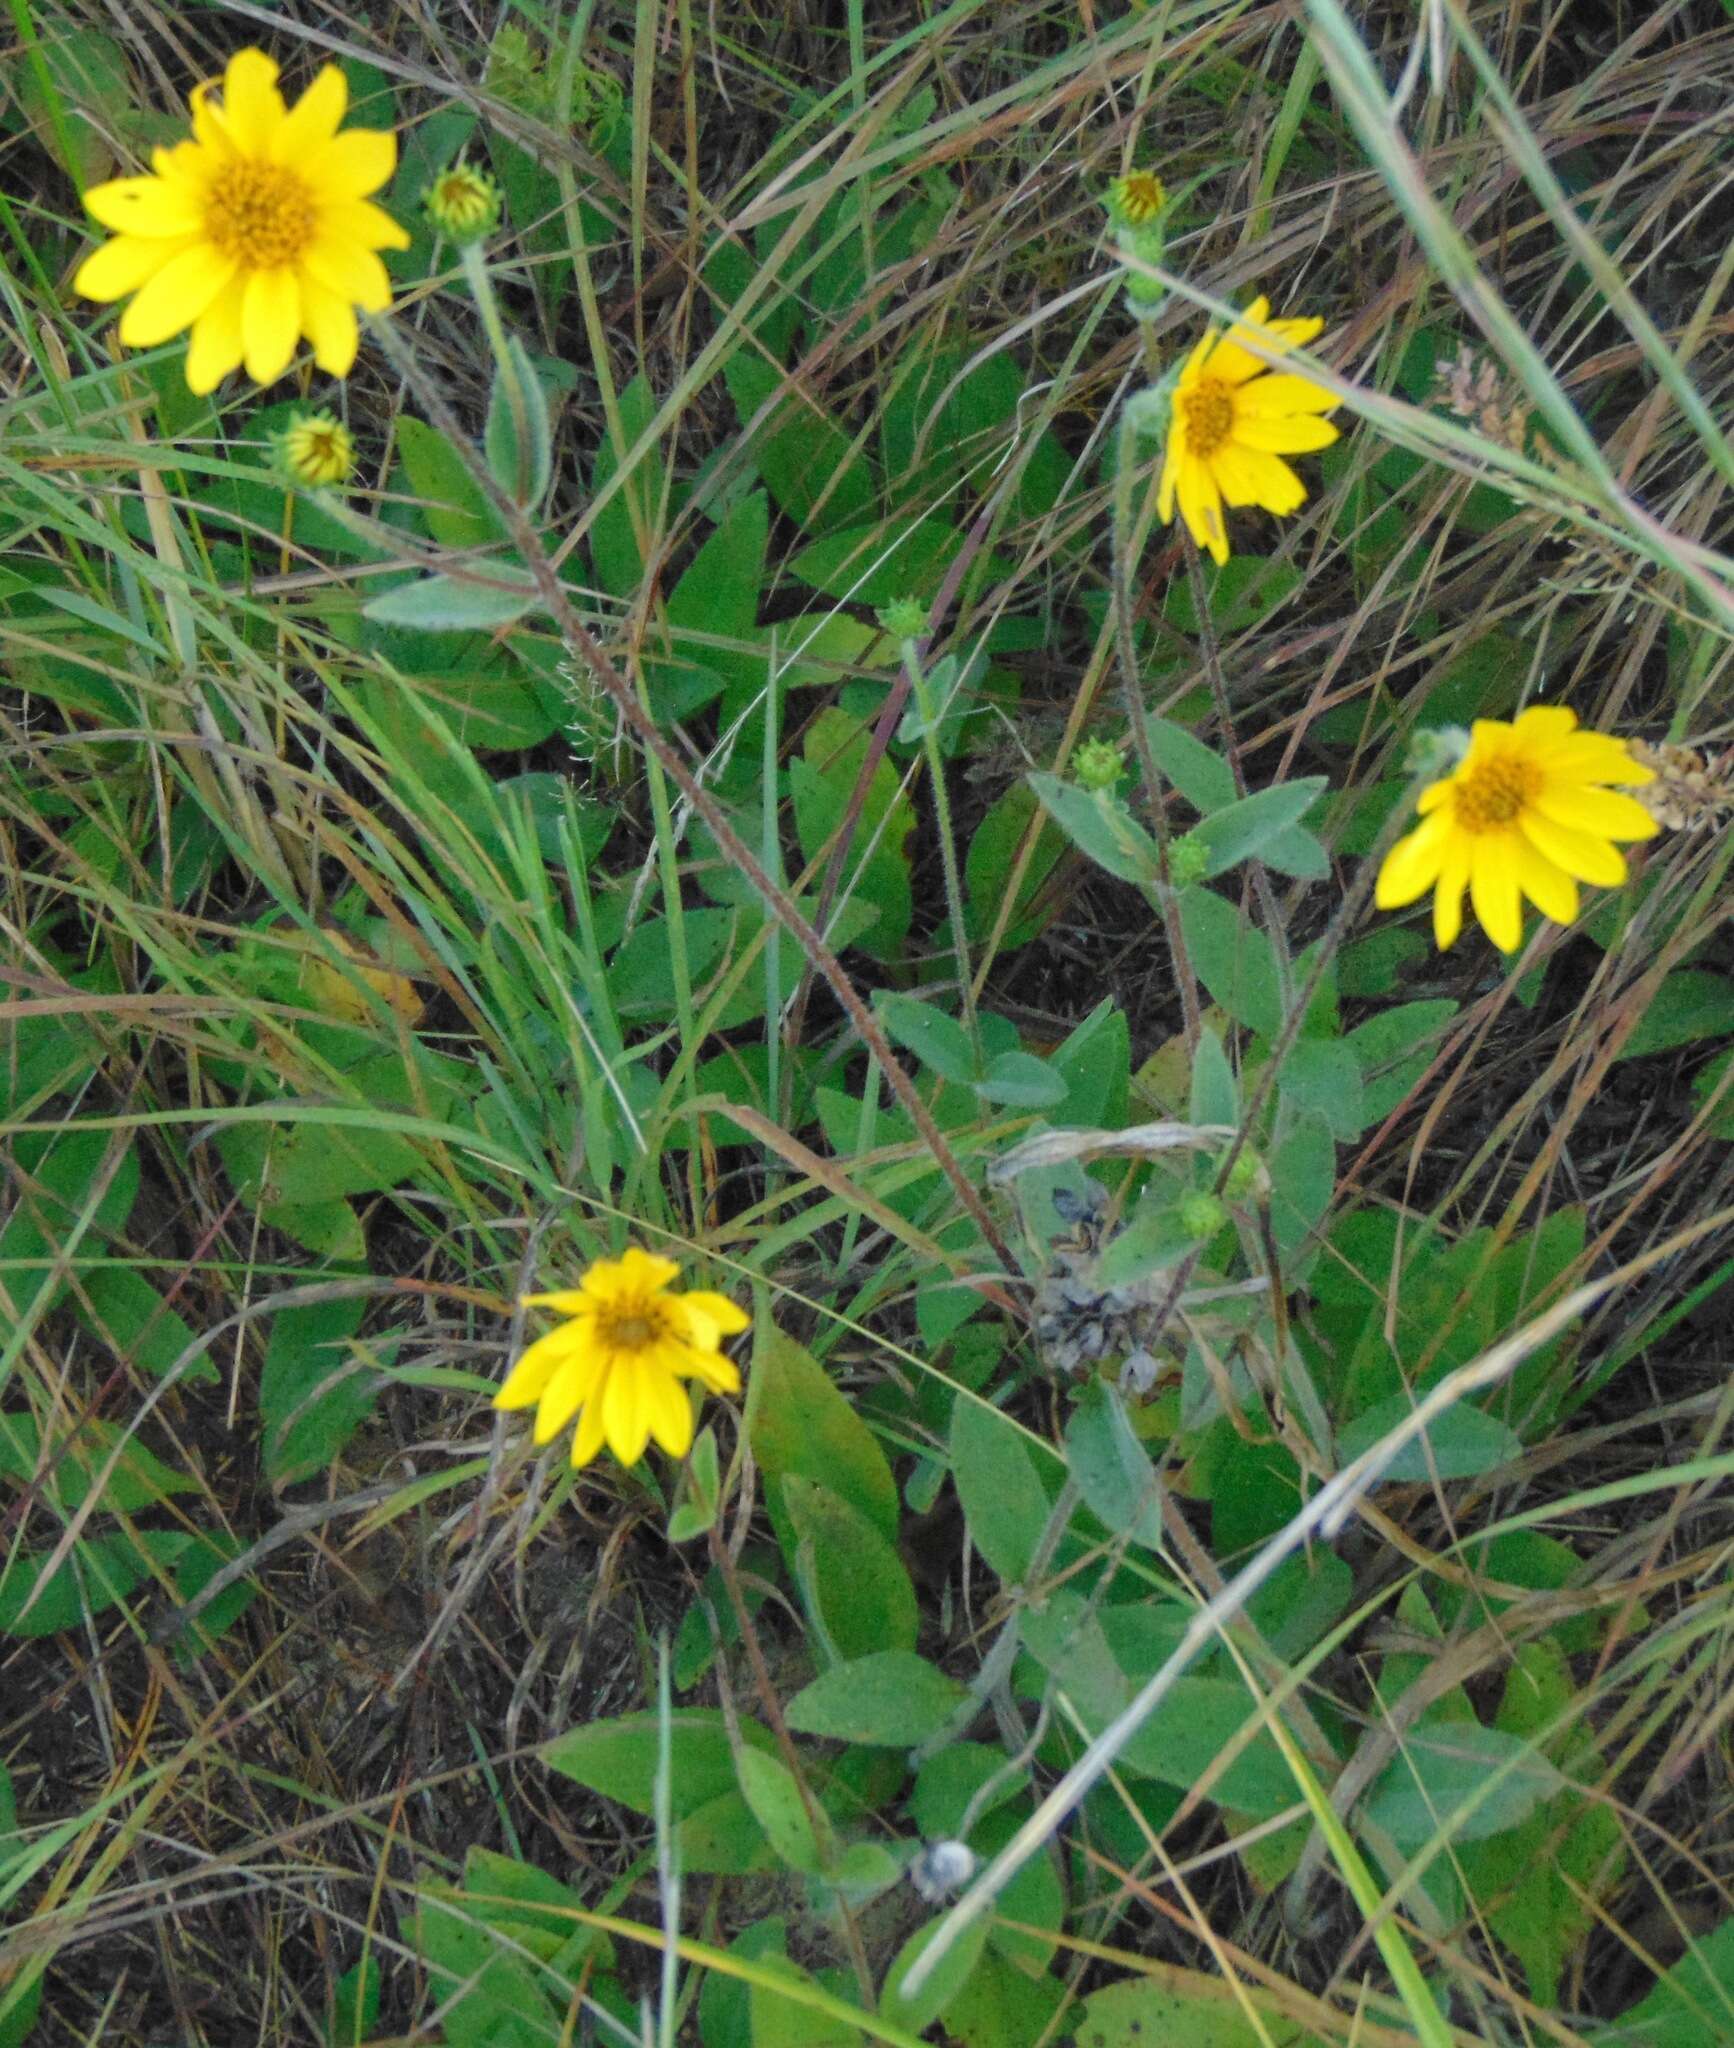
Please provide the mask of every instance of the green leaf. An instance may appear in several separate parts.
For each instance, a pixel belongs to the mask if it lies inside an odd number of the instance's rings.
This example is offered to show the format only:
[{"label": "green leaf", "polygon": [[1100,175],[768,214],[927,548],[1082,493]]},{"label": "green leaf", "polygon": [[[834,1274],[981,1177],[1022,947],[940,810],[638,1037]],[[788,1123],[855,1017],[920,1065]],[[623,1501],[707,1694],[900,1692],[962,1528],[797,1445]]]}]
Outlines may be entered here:
[{"label": "green leaf", "polygon": [[[1441,1479],[1472,1477],[1496,1470],[1521,1454],[1522,1442],[1506,1423],[1472,1406],[1458,1403],[1436,1419],[1422,1436],[1404,1446],[1383,1471],[1380,1483],[1425,1481],[1436,1474]],[[1339,1433],[1337,1449],[1340,1464],[1348,1464],[1404,1422],[1413,1412],[1415,1404],[1407,1392],[1399,1392],[1358,1416]]]},{"label": "green leaf", "polygon": [[1702,1938],[1693,1938],[1689,1953],[1664,1973],[1641,2001],[1626,2010],[1612,2026],[1589,2034],[1588,2040],[1615,2048],[1726,2048],[1734,2022],[1734,1918],[1728,1918]]},{"label": "green leaf", "polygon": [[434,540],[450,548],[473,548],[502,538],[500,528],[492,507],[453,444],[442,433],[417,418],[400,415],[397,425],[397,447],[412,495],[418,499],[425,528]]},{"label": "green leaf", "polygon": [[[877,922],[856,941],[863,951],[884,962],[899,959],[913,919],[913,895],[907,841],[915,826],[914,807],[901,789],[897,768],[890,759],[880,758],[869,780],[844,872],[847,886],[841,900],[865,903],[877,912]],[[806,860],[826,859],[847,816],[868,751],[869,737],[864,725],[834,707],[820,714],[808,728],[802,756],[790,762],[789,771],[797,834]]]},{"label": "green leaf", "polygon": [[[81,1296],[68,1304],[82,1325],[132,1364],[158,1378],[167,1376],[192,1347],[196,1337],[191,1327],[141,1273],[128,1267],[96,1267],[83,1276]],[[180,1385],[216,1381],[220,1376],[216,1363],[206,1354],[181,1373]]]},{"label": "green leaf", "polygon": [[[869,516],[879,492],[872,465],[854,449],[850,438],[805,390],[787,393],[745,443],[751,460],[778,507],[800,527],[814,531],[854,527]],[[723,373],[743,431],[774,401],[784,381],[778,370],[744,345],[728,362]]]},{"label": "green leaf", "polygon": [[359,2048],[372,2033],[378,2021],[380,2001],[380,1967],[373,1957],[364,1955],[363,1959],[341,1974],[333,1990],[333,2005],[327,2032],[328,2048]]},{"label": "green leaf", "polygon": [[902,1946],[887,1975],[880,1996],[880,2013],[887,2020],[917,2035],[931,2025],[961,1990],[981,1958],[988,1935],[988,1921],[980,1918],[965,1928],[915,1994],[903,1989],[908,1975],[944,1923],[941,1917],[918,1929]]},{"label": "green leaf", "polygon": [[1353,1050],[1342,1039],[1302,1038],[1292,1046],[1282,1068],[1279,1085],[1281,1095],[1298,1109],[1317,1117],[1340,1141],[1351,1142],[1365,1127],[1364,1092],[1360,1065]]},{"label": "green leaf", "polygon": [[[779,1330],[771,1330],[756,1347],[749,1382],[747,1425],[752,1449],[765,1480],[774,1523],[780,1515],[780,1482],[793,1475],[823,1484],[847,1502],[872,1525],[886,1543],[895,1543],[900,1522],[896,1481],[879,1445],[856,1411],[809,1352]],[[786,1515],[778,1528],[782,1539],[788,1527]]]},{"label": "green leaf", "polygon": [[386,591],[363,606],[363,615],[377,624],[426,632],[466,632],[497,629],[517,621],[536,609],[542,601],[527,571],[512,562],[492,561],[477,564],[474,575],[486,581],[461,580],[442,574],[425,576]]},{"label": "green leaf", "polygon": [[1570,1959],[1598,1923],[1597,1901],[1612,1894],[1625,1869],[1624,1837],[1618,1816],[1596,1794],[1578,1789],[1598,1782],[1606,1765],[1581,1716],[1568,1726],[1578,1694],[1570,1662],[1557,1642],[1544,1640],[1517,1645],[1495,1724],[1513,1735],[1538,1738],[1565,1719],[1569,1729],[1556,1752],[1570,1782],[1558,1798],[1541,1805],[1517,1828],[1479,1843],[1459,1843],[1456,1858],[1472,1895],[1481,1902],[1491,1929],[1522,1963],[1531,1996],[1550,2011],[1558,2006],[1561,1978]]},{"label": "green leaf", "polygon": [[496,365],[484,432],[484,450],[491,473],[502,491],[527,510],[534,511],[545,497],[551,473],[551,431],[546,391],[521,343],[515,337],[507,337],[507,361]]},{"label": "green leaf", "polygon": [[1028,914],[1065,849],[1066,839],[1043,812],[1028,783],[1018,782],[1006,790],[990,807],[971,838],[965,864],[966,923],[971,941],[984,942],[999,922],[1013,860],[1032,824],[1040,820],[1034,846],[1020,883],[1018,896],[1006,921],[1000,948],[1007,953],[1031,942],[1043,922]]},{"label": "green leaf", "polygon": [[1268,1038],[1276,1037],[1282,1026],[1281,986],[1275,957],[1269,940],[1223,897],[1208,889],[1193,887],[1180,892],[1179,907],[1185,943],[1193,968],[1217,1004],[1238,1022]]},{"label": "green leaf", "polygon": [[1132,1430],[1117,1392],[1099,1377],[1086,1381],[1066,1430],[1066,1447],[1069,1470],[1087,1505],[1113,1536],[1128,1535],[1144,1546],[1158,1550],[1164,1544],[1160,1490],[1151,1460]]},{"label": "green leaf", "polygon": [[743,1746],[734,1760],[743,1796],[774,1852],[790,1868],[806,1874],[818,1874],[824,1858],[797,1781],[776,1755]]},{"label": "green leaf", "polygon": [[1065,1987],[1053,1975],[1034,1975],[989,1949],[944,2013],[946,2033],[967,2048],[1037,2048],[1041,2042],[1066,2038],[1055,2027],[1056,2017],[1066,1998]]},{"label": "green leaf", "polygon": [[[647,569],[646,548],[654,554],[662,507],[665,471],[660,449],[653,443],[639,462],[632,476],[594,518],[588,538],[597,585],[612,597],[629,598],[638,593]],[[641,370],[619,394],[618,409],[622,437],[620,453],[627,453],[652,424],[658,409],[647,378]],[[592,476],[592,499],[599,497],[618,472],[618,455],[611,435],[605,435],[597,453]]]},{"label": "green leaf", "polygon": [[976,1054],[962,1025],[937,1006],[907,995],[880,993],[875,1003],[886,1030],[895,1042],[915,1054],[922,1063],[943,1080],[968,1085],[976,1075]]},{"label": "green leaf", "polygon": [[912,1651],[876,1651],[833,1667],[804,1688],[788,1703],[786,1714],[790,1727],[801,1733],[829,1739],[902,1748],[916,1746],[940,1730],[966,1695],[962,1686]]},{"label": "green leaf", "polygon": [[684,1473],[685,1496],[669,1518],[669,1541],[676,1544],[692,1540],[714,1526],[720,1503],[719,1457],[715,1432],[708,1425],[699,1431]]},{"label": "green leaf", "polygon": [[326,1469],[374,1409],[381,1383],[378,1374],[356,1355],[354,1344],[366,1303],[354,1297],[281,1308],[273,1318],[259,1388],[265,1474],[279,1488]]},{"label": "green leaf", "polygon": [[1522,1737],[1474,1722],[1429,1719],[1403,1737],[1402,1751],[1375,1780],[1360,1809],[1362,1817],[1382,1830],[1403,1854],[1411,1855],[1444,1834],[1463,1842],[1481,1840],[1515,1826],[1563,1789],[1565,1781],[1552,1763]]},{"label": "green leaf", "polygon": [[432,1995],[439,2002],[444,2048],[543,2048],[558,2032],[558,2020],[533,1966],[512,1952],[501,1936],[480,1922],[460,1897],[449,1903],[423,1893],[421,1904],[409,1922],[410,1937],[427,1967]]},{"label": "green leaf", "polygon": [[784,1958],[763,1958],[753,1975],[749,1995],[751,2048],[859,2048],[862,2038],[859,2030],[833,2013],[779,1994],[775,1987],[776,1979],[798,1985],[816,1982],[808,1973]]},{"label": "green leaf", "polygon": [[1025,1109],[1051,1109],[1066,1100],[1069,1090],[1066,1079],[1046,1060],[1028,1052],[1012,1049],[992,1058],[975,1087],[976,1095],[984,1102]]},{"label": "green leaf", "polygon": [[1167,1981],[1144,1977],[1128,1978],[1089,1995],[1072,2033],[1081,2048],[1310,2048],[1316,2038],[1280,2016],[1268,2003],[1259,2000],[1259,2025],[1248,2018],[1230,1989],[1220,1980],[1175,1973]]},{"label": "green leaf", "polygon": [[831,597],[861,605],[882,605],[904,597],[925,598],[932,595],[963,545],[963,535],[946,522],[932,518],[905,522],[869,521],[831,533],[802,550],[789,566],[794,576]]},{"label": "green leaf", "polygon": [[[1302,584],[1301,572],[1292,563],[1237,553],[1221,566],[1205,565],[1203,572],[1210,618],[1218,634],[1236,634],[1258,625]],[[1164,606],[1165,617],[1184,633],[1197,633],[1199,624],[1190,577],[1180,576],[1171,584]]]},{"label": "green leaf", "polygon": [[[660,1739],[658,1714],[648,1711],[611,1719],[592,1721],[546,1743],[542,1759],[555,1772],[644,1816],[652,1816]],[[675,1709],[670,1718],[670,1752],[672,1763],[672,1810],[676,1819],[684,1819],[711,1801],[739,1787],[725,1719],[717,1709]],[[737,1716],[737,1725],[743,1742],[768,1752],[774,1745],[771,1736],[758,1723]]]},{"label": "green leaf", "polygon": [[1111,875],[1148,888],[1160,880],[1160,862],[1156,843],[1118,800],[1104,792],[1084,789],[1048,773],[1032,773],[1025,779],[1048,812],[1081,852]]},{"label": "green leaf", "polygon": [[1192,1071],[1189,1106],[1189,1121],[1195,1125],[1237,1128],[1240,1120],[1240,1100],[1238,1083],[1219,1034],[1207,1025],[1200,1033]]},{"label": "green leaf", "polygon": [[955,1403],[950,1442],[953,1477],[975,1549],[1008,1586],[1024,1580],[1050,1517],[1050,1503],[1019,1430],[996,1409],[961,1395]]},{"label": "green leaf", "polygon": [[[1309,777],[1277,785],[1239,799],[1205,817],[1194,829],[1192,836],[1202,841],[1210,851],[1205,879],[1216,878],[1244,860],[1262,856],[1266,847],[1290,834],[1296,846],[1311,836],[1298,834],[1298,820],[1310,807],[1327,784],[1324,777]],[[1321,847],[1312,873],[1316,877],[1327,873],[1330,865]]]},{"label": "green leaf", "polygon": [[872,1521],[827,1487],[796,1474],[786,1474],[782,1484],[783,1501],[794,1539],[791,1567],[806,1594],[809,1609],[840,1657],[855,1658],[880,1649],[912,1649],[918,1633],[919,1614],[913,1587],[899,1553]]},{"label": "green leaf", "polygon": [[1686,967],[1666,976],[1616,1058],[1623,1060],[1642,1057],[1734,1033],[1734,980],[1700,969]]},{"label": "green leaf", "polygon": [[142,1530],[136,1542],[125,1535],[111,1534],[75,1543],[69,1556],[45,1579],[51,1553],[15,1553],[0,1569],[0,1632],[38,1639],[77,1626],[85,1616],[101,1614],[134,1590],[150,1575],[150,1559],[170,1567],[193,1539],[181,1531]]},{"label": "green leaf", "polygon": [[127,1440],[123,1426],[98,1417],[85,1417],[68,1441],[51,1441],[45,1461],[37,1419],[27,1411],[0,1412],[0,1474],[28,1484],[40,1469],[44,1472],[46,1497],[68,1515],[84,1506],[96,1482],[119,1451],[96,1505],[109,1512],[133,1513],[178,1495],[200,1490],[198,1480],[170,1468],[136,1440]]}]

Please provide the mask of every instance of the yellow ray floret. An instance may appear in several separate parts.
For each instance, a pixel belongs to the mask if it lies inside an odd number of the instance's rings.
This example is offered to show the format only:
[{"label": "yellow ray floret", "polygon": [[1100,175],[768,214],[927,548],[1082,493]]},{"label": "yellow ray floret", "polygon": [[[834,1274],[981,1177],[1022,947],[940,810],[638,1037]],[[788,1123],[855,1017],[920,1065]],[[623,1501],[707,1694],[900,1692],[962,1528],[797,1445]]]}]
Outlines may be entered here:
[{"label": "yellow ray floret", "polygon": [[721,1351],[724,1340],[747,1329],[749,1317],[724,1295],[701,1290],[670,1292],[679,1270],[674,1261],[631,1247],[619,1259],[594,1261],[575,1288],[524,1297],[525,1306],[551,1308],[567,1320],[526,1348],[494,1400],[496,1409],[537,1408],[533,1435],[537,1445],[549,1442],[577,1417],[571,1459],[575,1468],[589,1464],[605,1444],[624,1466],[636,1464],[652,1439],[675,1458],[687,1455],[693,1437],[693,1410],[685,1382],[695,1379],[715,1394],[739,1392],[739,1370]]},{"label": "yellow ray floret", "polygon": [[1379,908],[1402,908],[1434,890],[1434,933],[1441,950],[1451,945],[1460,933],[1465,890],[1482,927],[1502,951],[1511,952],[1521,943],[1523,898],[1560,925],[1578,917],[1580,882],[1611,887],[1625,881],[1626,863],[1615,842],[1647,840],[1660,828],[1640,803],[1608,785],[1640,786],[1652,778],[1620,740],[1579,728],[1574,714],[1561,706],[1535,706],[1512,721],[1476,720],[1465,755],[1453,771],[1422,790],[1417,805],[1423,821],[1393,847],[1381,866],[1375,890]]},{"label": "yellow ray floret", "polygon": [[153,174],[111,180],[83,194],[88,212],[115,235],[84,260],[73,286],[86,298],[106,302],[133,295],[119,326],[123,344],[148,349],[192,328],[186,373],[191,390],[203,395],[240,365],[261,386],[281,378],[304,336],[320,369],[343,378],[353,365],[358,345],[357,309],[384,312],[392,294],[379,249],[409,247],[406,231],[369,198],[394,172],[397,145],[390,131],[340,130],[348,99],[343,73],[328,64],[289,110],[277,86],[277,64],[256,48],[231,58],[218,97],[212,84],[198,87],[191,98],[192,139],[153,152]]},{"label": "yellow ray floret", "polygon": [[1284,457],[1324,448],[1339,438],[1339,430],[1323,416],[1339,403],[1330,391],[1294,373],[1275,371],[1247,346],[1254,341],[1272,357],[1315,340],[1325,324],[1317,317],[1269,320],[1269,300],[1260,296],[1226,336],[1208,331],[1184,364],[1175,388],[1158,499],[1159,517],[1171,524],[1177,507],[1195,541],[1220,564],[1230,557],[1224,507],[1258,506],[1281,517],[1297,510],[1307,497],[1305,486]]}]

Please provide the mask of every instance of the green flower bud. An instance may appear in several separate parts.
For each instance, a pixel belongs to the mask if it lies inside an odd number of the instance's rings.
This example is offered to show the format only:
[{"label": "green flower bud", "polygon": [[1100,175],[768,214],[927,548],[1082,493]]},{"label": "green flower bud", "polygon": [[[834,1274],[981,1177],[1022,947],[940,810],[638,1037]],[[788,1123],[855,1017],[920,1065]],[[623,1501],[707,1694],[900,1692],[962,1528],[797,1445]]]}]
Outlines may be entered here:
[{"label": "green flower bud", "polygon": [[1137,232],[1150,229],[1159,219],[1167,205],[1166,191],[1160,179],[1147,169],[1124,174],[1112,181],[1103,196],[1103,203],[1116,230]]},{"label": "green flower bud", "polygon": [[1264,1165],[1258,1153],[1251,1146],[1243,1146],[1235,1158],[1222,1191],[1230,1201],[1240,1201],[1257,1188],[1264,1174]]},{"label": "green flower bud", "polygon": [[1204,841],[1194,833],[1188,833],[1173,841],[1168,848],[1168,864],[1171,883],[1176,889],[1191,886],[1205,879],[1210,867],[1210,850]]},{"label": "green flower bud", "polygon": [[344,484],[354,469],[354,442],[348,430],[330,411],[298,414],[274,439],[278,468],[293,483],[313,489]]},{"label": "green flower bud", "polygon": [[1156,384],[1132,394],[1125,402],[1123,415],[1129,430],[1139,438],[1160,441],[1166,439],[1172,414],[1173,397],[1182,365],[1176,364]]},{"label": "green flower bud", "polygon": [[1085,739],[1078,747],[1073,757],[1073,777],[1082,788],[1111,792],[1125,772],[1124,754],[1120,747],[1102,739]]},{"label": "green flower bud", "polygon": [[502,199],[496,180],[476,167],[461,162],[446,167],[423,193],[423,205],[429,222],[440,235],[460,248],[480,241],[498,226]]},{"label": "green flower bud", "polygon": [[1418,729],[1411,734],[1405,754],[1404,771],[1409,777],[1430,782],[1439,780],[1451,774],[1466,757],[1471,737],[1464,728],[1457,726]]},{"label": "green flower bud", "polygon": [[1184,1196],[1178,1206],[1178,1221],[1183,1232],[1192,1242],[1203,1242],[1215,1236],[1229,1221],[1228,1209],[1217,1196],[1206,1191],[1198,1191]]},{"label": "green flower bud", "polygon": [[921,638],[925,633],[928,625],[927,608],[916,599],[902,598],[889,603],[877,612],[878,623],[887,634],[900,641]]}]

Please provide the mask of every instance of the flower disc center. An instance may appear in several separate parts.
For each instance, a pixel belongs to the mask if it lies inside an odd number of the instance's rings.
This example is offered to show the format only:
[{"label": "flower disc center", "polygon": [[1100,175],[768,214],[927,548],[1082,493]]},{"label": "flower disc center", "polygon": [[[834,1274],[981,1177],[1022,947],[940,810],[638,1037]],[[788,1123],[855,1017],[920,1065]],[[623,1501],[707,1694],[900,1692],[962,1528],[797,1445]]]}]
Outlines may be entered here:
[{"label": "flower disc center", "polygon": [[1207,459],[1232,438],[1235,419],[1235,404],[1231,387],[1221,379],[1209,376],[1198,379],[1191,389],[1179,394],[1178,402],[1184,416],[1189,451],[1196,459]]},{"label": "flower disc center", "polygon": [[1459,779],[1454,802],[1455,821],[1460,828],[1474,834],[1510,826],[1536,794],[1540,779],[1538,771],[1527,762],[1510,758],[1497,758],[1482,763]]},{"label": "flower disc center", "polygon": [[296,260],[314,236],[315,208],[309,191],[297,173],[284,167],[244,160],[226,165],[213,179],[207,200],[206,233],[220,252],[251,269],[275,268]]},{"label": "flower disc center", "polygon": [[649,1314],[635,1310],[609,1317],[607,1338],[614,1347],[626,1350],[642,1350],[653,1341],[657,1333],[656,1320]]}]

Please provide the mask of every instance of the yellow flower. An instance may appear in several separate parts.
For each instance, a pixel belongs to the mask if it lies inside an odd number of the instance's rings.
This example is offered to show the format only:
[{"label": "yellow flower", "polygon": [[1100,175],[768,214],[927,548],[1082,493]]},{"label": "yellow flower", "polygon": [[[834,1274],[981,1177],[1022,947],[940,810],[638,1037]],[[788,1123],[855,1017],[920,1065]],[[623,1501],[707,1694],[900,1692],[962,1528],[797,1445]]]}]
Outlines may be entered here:
[{"label": "yellow flower", "polygon": [[1279,516],[1294,512],[1306,500],[1305,486],[1282,456],[1325,448],[1338,438],[1338,429],[1320,416],[1339,402],[1329,391],[1298,374],[1274,372],[1244,344],[1254,340],[1274,356],[1313,340],[1324,328],[1319,317],[1268,320],[1269,300],[1260,296],[1226,337],[1209,330],[1184,364],[1175,387],[1158,503],[1160,518],[1172,524],[1176,503],[1194,539],[1221,565],[1230,555],[1222,507],[1258,506]]},{"label": "yellow flower", "polygon": [[355,307],[378,313],[390,304],[390,284],[377,250],[409,247],[408,234],[368,197],[391,177],[397,157],[392,133],[358,128],[338,133],[348,103],[344,74],[327,64],[289,111],[277,87],[278,66],[260,50],[248,48],[229,60],[219,104],[209,83],[191,94],[192,139],[153,152],[154,175],[114,179],[83,194],[89,212],[116,235],[84,260],[73,287],[87,298],[108,303],[136,292],[119,325],[124,345],[151,348],[192,327],[186,372],[191,391],[206,394],[241,363],[260,386],[282,377],[304,334],[322,371],[346,377],[359,346]]},{"label": "yellow flower", "polygon": [[423,194],[423,205],[430,223],[446,239],[461,246],[479,240],[493,230],[500,217],[501,198],[499,186],[491,176],[471,166],[458,162],[441,172]]},{"label": "yellow flower", "polygon": [[348,430],[330,411],[298,415],[278,437],[279,460],[291,481],[314,488],[340,484],[348,479],[354,468],[354,443]]},{"label": "yellow flower", "polygon": [[1161,179],[1147,169],[1124,174],[1114,179],[1107,189],[1104,202],[1115,225],[1133,229],[1146,227],[1160,216],[1168,202]]},{"label": "yellow flower", "polygon": [[1554,921],[1567,925],[1578,916],[1578,882],[1614,886],[1626,879],[1626,862],[1613,842],[1649,839],[1660,829],[1640,803],[1606,785],[1641,785],[1651,777],[1620,740],[1577,727],[1575,714],[1561,706],[1533,706],[1512,722],[1476,720],[1466,752],[1454,771],[1424,788],[1417,802],[1424,821],[1390,850],[1377,878],[1376,903],[1385,910],[1404,907],[1434,889],[1434,936],[1441,950],[1452,945],[1462,926],[1462,897],[1467,886],[1477,919],[1498,947],[1511,953],[1521,942],[1523,896]]},{"label": "yellow flower", "polygon": [[740,1371],[721,1351],[723,1339],[748,1328],[749,1317],[724,1295],[704,1291],[668,1292],[679,1270],[675,1262],[632,1247],[618,1260],[598,1260],[586,1271],[578,1288],[524,1297],[524,1305],[552,1307],[569,1320],[528,1346],[492,1404],[499,1410],[537,1406],[534,1442],[549,1443],[577,1415],[571,1457],[574,1468],[590,1464],[605,1443],[624,1466],[638,1463],[651,1437],[673,1457],[685,1456],[693,1438],[693,1415],[685,1380],[696,1379],[718,1394],[739,1392]]}]

